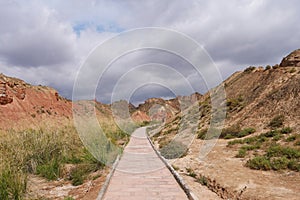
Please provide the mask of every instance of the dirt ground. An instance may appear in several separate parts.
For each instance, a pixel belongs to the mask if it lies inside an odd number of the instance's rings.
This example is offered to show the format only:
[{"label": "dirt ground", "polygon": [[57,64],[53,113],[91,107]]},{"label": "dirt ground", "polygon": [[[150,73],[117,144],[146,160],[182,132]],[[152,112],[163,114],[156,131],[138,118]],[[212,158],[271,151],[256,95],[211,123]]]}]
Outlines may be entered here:
[{"label": "dirt ground", "polygon": [[60,180],[50,182],[41,177],[30,175],[29,177],[28,184],[27,195],[26,199],[46,199],[61,200],[70,197],[77,200],[89,200],[96,199],[100,190],[106,179],[106,176],[109,172],[108,168],[104,170],[100,170],[90,175],[98,178],[91,180],[87,180],[84,184],[77,186],[73,186],[70,181],[66,181],[62,179]]},{"label": "dirt ground", "polygon": [[[177,167],[179,173],[184,179],[191,189],[194,194],[200,199],[250,199],[281,200],[286,199],[293,200],[300,199],[300,173],[291,171],[266,171],[252,170],[244,166],[246,162],[246,158],[235,158],[237,151],[237,149],[226,147],[228,141],[219,139],[211,152],[206,156],[204,160],[199,159],[200,146],[203,145],[203,141],[196,139],[191,145],[187,156],[176,160],[172,162],[172,165]],[[204,186],[197,182],[195,178],[187,175],[187,168],[190,168],[199,177],[200,175],[206,177],[208,187]]]}]

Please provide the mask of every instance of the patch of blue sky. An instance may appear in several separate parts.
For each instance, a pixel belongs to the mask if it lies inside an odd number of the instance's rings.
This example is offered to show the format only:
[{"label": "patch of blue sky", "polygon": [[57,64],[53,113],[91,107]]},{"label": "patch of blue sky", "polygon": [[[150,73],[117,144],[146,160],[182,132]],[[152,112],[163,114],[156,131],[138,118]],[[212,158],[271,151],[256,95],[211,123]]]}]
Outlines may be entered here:
[{"label": "patch of blue sky", "polygon": [[99,32],[110,32],[119,33],[125,30],[125,29],[118,26],[117,24],[113,23],[108,23],[110,24],[106,24],[102,25],[104,24],[97,25],[96,30]]},{"label": "patch of blue sky", "polygon": [[74,32],[79,36],[81,32],[89,28],[95,28],[97,32],[101,33],[102,32],[108,32],[119,33],[125,30],[125,29],[120,27],[114,23],[102,24],[95,25],[91,23],[78,23],[73,26],[73,28]]}]

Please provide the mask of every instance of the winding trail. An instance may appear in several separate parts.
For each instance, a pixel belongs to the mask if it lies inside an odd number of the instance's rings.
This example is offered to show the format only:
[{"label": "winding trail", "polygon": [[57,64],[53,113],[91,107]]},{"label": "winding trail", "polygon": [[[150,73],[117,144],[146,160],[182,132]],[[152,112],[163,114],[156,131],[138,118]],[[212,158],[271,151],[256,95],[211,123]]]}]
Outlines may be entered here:
[{"label": "winding trail", "polygon": [[144,127],[136,130],[132,135],[130,141],[126,147],[125,147],[123,155],[113,175],[106,191],[103,199],[108,200],[183,200],[187,200],[188,198],[171,173],[152,148],[146,136],[146,128]]}]

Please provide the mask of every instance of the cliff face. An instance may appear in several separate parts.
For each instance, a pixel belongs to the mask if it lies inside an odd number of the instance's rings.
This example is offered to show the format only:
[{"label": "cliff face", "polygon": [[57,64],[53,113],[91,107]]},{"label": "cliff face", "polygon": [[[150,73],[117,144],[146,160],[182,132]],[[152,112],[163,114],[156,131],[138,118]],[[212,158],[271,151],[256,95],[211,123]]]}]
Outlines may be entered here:
[{"label": "cliff face", "polygon": [[0,125],[1,129],[7,129],[12,128],[16,129],[28,127],[32,128],[42,123],[46,124],[54,121],[58,123],[62,120],[69,120],[72,114],[71,110],[72,106],[71,102],[63,98],[58,95],[57,91],[51,88],[42,86],[34,86],[30,85],[19,79],[15,78],[8,77],[0,73]]},{"label": "cliff face", "polygon": [[283,67],[300,67],[300,49],[294,51],[284,58],[283,59],[281,62],[280,66]]}]

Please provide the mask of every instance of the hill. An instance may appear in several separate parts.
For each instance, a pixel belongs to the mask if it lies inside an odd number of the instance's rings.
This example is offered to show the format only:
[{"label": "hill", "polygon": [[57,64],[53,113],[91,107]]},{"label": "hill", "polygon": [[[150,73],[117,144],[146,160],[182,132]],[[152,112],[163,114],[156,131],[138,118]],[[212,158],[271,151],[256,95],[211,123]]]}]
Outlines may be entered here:
[{"label": "hill", "polygon": [[[226,115],[224,126],[209,129],[213,112],[211,106],[210,92],[203,95],[197,103],[174,116],[169,122],[157,129],[152,138],[164,156],[170,159],[173,165],[189,184],[194,192],[201,195],[201,190],[208,189],[218,194],[220,198],[241,199],[298,199],[300,190],[296,183],[300,178],[299,172],[300,168],[300,129],[300,66],[300,50],[296,50],[284,58],[280,64],[274,66],[258,67],[251,66],[244,70],[235,73],[222,83],[226,94],[226,99],[219,103],[225,105]],[[208,146],[213,147],[205,157],[201,159],[203,147]],[[184,139],[190,136],[189,143]]]}]

